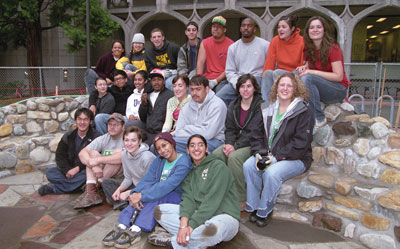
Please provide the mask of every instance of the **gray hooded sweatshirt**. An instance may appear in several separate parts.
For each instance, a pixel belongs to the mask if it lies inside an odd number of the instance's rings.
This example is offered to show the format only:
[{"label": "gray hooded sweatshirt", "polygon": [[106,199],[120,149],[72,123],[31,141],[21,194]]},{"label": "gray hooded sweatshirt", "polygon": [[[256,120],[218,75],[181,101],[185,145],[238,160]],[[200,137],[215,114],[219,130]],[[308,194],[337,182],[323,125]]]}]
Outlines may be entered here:
[{"label": "gray hooded sweatshirt", "polygon": [[123,169],[124,179],[121,185],[127,188],[132,184],[136,186],[140,180],[146,173],[148,171],[149,167],[152,162],[156,157],[153,153],[149,151],[149,146],[143,142],[139,148],[139,149],[135,155],[131,154],[124,149],[123,148],[122,155],[122,163]]}]

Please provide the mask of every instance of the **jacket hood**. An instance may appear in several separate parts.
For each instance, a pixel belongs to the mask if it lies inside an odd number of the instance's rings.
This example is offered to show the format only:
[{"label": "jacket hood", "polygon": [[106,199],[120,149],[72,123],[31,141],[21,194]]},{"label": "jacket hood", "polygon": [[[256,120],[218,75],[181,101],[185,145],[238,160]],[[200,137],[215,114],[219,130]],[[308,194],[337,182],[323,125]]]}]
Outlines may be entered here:
[{"label": "jacket hood", "polygon": [[142,142],[136,154],[132,155],[131,153],[127,153],[129,159],[136,159],[140,158],[142,153],[149,150],[149,146],[146,143]]},{"label": "jacket hood", "polygon": [[215,92],[210,89],[204,101],[200,104],[194,101],[193,98],[188,102],[189,106],[197,112],[201,107],[201,106],[206,105],[212,100],[212,98],[216,97]]},{"label": "jacket hood", "polygon": [[301,29],[297,28],[295,30],[288,41],[286,42],[291,43],[299,41],[297,40],[303,37],[300,34],[300,30]]}]

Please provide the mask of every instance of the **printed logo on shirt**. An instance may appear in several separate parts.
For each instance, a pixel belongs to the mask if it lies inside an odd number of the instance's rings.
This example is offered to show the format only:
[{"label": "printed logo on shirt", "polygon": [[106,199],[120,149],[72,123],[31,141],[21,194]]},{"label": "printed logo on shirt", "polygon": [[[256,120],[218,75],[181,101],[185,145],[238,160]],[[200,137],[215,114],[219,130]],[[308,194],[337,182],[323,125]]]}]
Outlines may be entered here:
[{"label": "printed logo on shirt", "polygon": [[204,169],[202,173],[202,179],[205,180],[206,180],[208,173],[208,168],[206,169]]},{"label": "printed logo on shirt", "polygon": [[139,106],[141,104],[141,100],[135,99],[133,105],[135,107]]},{"label": "printed logo on shirt", "polygon": [[165,54],[159,55],[156,56],[157,66],[162,66],[169,65],[171,64],[171,60],[168,58],[168,54],[166,52]]},{"label": "printed logo on shirt", "polygon": [[111,150],[105,150],[103,153],[104,156],[107,156],[112,155],[113,151]]}]

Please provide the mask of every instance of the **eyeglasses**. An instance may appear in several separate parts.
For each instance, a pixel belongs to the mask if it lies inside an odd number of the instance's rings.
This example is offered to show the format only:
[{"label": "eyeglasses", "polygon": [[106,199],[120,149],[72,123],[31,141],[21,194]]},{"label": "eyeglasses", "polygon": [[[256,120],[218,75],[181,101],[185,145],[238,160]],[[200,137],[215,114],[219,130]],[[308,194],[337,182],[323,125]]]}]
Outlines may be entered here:
[{"label": "eyeglasses", "polygon": [[111,127],[117,127],[122,125],[119,123],[108,123],[108,126]]},{"label": "eyeglasses", "polygon": [[199,148],[204,148],[205,146],[206,145],[202,142],[196,144],[194,143],[190,143],[189,146],[190,149],[195,149],[196,147]]}]

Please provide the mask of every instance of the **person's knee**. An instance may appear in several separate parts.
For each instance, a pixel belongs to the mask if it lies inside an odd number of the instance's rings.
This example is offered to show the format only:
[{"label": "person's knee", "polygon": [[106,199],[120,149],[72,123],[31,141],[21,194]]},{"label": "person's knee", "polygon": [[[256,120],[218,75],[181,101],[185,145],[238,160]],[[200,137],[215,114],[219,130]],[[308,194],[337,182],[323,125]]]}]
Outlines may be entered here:
[{"label": "person's knee", "polygon": [[215,224],[211,223],[209,225],[208,223],[202,232],[202,236],[205,237],[212,237],[216,235],[218,231],[218,227]]},{"label": "person's knee", "polygon": [[162,212],[160,208],[160,205],[157,205],[154,210],[153,215],[155,219],[155,220],[159,222],[161,220],[162,216]]}]

